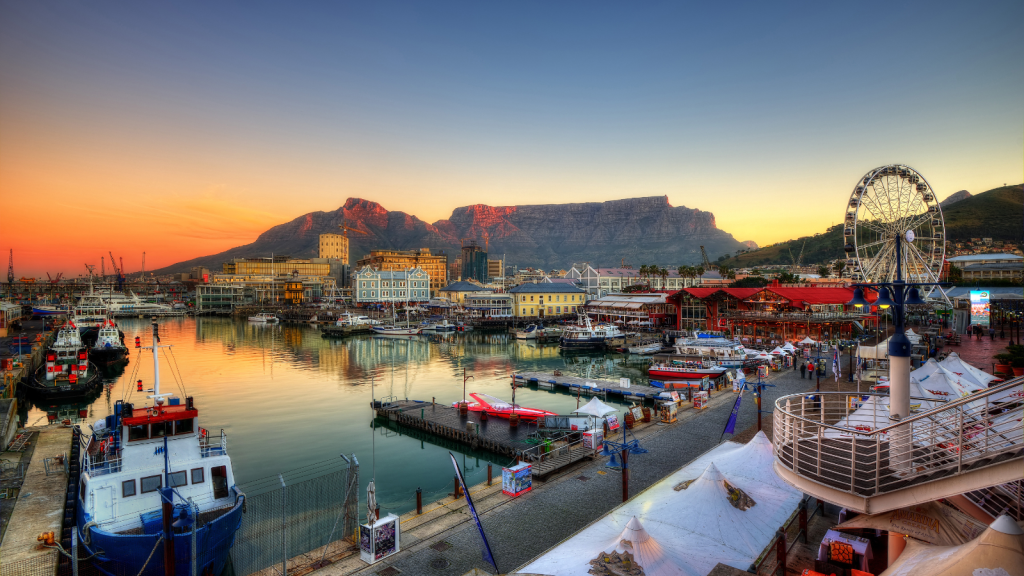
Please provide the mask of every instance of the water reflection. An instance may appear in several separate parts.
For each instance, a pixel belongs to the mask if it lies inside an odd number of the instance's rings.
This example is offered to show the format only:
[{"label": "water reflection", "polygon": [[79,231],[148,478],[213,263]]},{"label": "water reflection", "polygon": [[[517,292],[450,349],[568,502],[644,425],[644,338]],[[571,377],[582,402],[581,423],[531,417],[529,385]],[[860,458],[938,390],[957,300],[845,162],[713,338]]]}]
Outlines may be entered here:
[{"label": "water reflection", "polygon": [[[341,339],[322,338],[318,329],[302,325],[266,325],[220,318],[169,318],[159,320],[162,344],[173,346],[161,360],[162,390],[195,396],[201,424],[215,433],[223,427],[240,485],[258,478],[355,453],[362,465],[362,484],[376,468],[378,495],[384,505],[395,503],[391,511],[404,512],[417,487],[423,487],[425,499],[439,498],[451,489],[452,472],[447,450],[466,452],[460,447],[443,446],[385,428],[376,429],[376,454],[371,454],[371,380],[376,395],[450,403],[463,398],[463,371],[471,377],[466,392],[482,392],[510,400],[510,375],[517,370],[554,370],[596,378],[644,380],[642,365],[623,363],[623,356],[594,354],[562,356],[556,345],[517,340],[510,333],[472,332],[432,338],[391,339],[366,335]],[[77,405],[21,405],[23,420],[32,426],[65,419],[90,423],[111,413],[116,400],[146,402],[133,383],[142,378],[147,389],[152,386],[153,370],[149,351],[134,349],[127,369],[108,375],[108,382],[96,397]],[[576,409],[575,395],[523,388],[516,392],[517,403],[564,413]],[[488,453],[467,454],[467,480],[475,483],[485,479]],[[119,324],[129,342],[137,335],[149,343],[149,320],[120,320]]]}]

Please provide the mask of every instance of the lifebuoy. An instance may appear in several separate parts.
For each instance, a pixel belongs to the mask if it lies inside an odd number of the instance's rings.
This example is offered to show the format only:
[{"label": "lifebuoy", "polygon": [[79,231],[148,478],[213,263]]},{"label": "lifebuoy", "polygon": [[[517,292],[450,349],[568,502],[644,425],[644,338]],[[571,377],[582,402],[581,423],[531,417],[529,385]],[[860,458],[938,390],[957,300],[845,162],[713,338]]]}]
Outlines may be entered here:
[{"label": "lifebuoy", "polygon": [[160,413],[159,413],[158,409],[154,408],[153,407],[150,411],[150,417],[155,417],[159,416]]}]

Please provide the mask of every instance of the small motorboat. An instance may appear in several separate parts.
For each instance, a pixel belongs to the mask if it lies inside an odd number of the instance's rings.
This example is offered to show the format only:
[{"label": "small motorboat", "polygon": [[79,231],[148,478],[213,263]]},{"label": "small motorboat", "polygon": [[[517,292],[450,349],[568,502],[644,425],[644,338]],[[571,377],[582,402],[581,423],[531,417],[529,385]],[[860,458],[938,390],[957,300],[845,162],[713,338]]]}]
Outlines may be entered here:
[{"label": "small motorboat", "polygon": [[372,326],[371,328],[374,333],[385,336],[407,336],[418,335],[422,333],[422,328],[418,327],[383,326]]},{"label": "small motorboat", "polygon": [[[486,415],[507,418],[513,413],[519,415],[520,419],[527,421],[535,421],[549,415],[556,415],[556,413],[541,409],[531,408],[511,404],[496,397],[480,393],[470,393],[469,396],[473,398],[477,402],[468,402],[468,411],[480,413],[486,412]],[[454,402],[452,407],[458,407],[459,402]]]},{"label": "small motorboat", "polygon": [[252,322],[265,323],[278,323],[279,321],[275,314],[271,313],[261,312],[253,316],[248,316],[248,321]]},{"label": "small motorboat", "polygon": [[652,364],[648,370],[649,376],[653,378],[666,379],[699,379],[706,376],[713,379],[723,376],[728,369],[727,367],[711,362],[677,362],[672,364]]},{"label": "small motorboat", "polygon": [[530,324],[523,329],[515,331],[515,335],[516,339],[536,339],[539,333],[544,331],[536,325]]},{"label": "small motorboat", "polygon": [[650,343],[641,343],[636,346],[632,346],[627,349],[630,354],[645,355],[655,354],[661,350],[662,346],[660,342],[652,342]]},{"label": "small motorboat", "polygon": [[95,339],[89,347],[88,351],[90,360],[100,366],[107,366],[127,360],[128,350],[124,343],[124,335],[109,318],[95,333]]}]

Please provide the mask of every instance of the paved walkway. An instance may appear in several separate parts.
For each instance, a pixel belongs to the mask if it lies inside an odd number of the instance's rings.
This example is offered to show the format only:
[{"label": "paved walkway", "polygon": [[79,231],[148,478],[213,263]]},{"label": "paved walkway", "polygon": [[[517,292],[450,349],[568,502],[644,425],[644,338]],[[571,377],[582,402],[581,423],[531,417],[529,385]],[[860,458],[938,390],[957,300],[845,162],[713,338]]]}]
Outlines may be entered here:
[{"label": "paved walkway", "polygon": [[[493,487],[473,496],[499,567],[504,572],[512,571],[588,525],[621,503],[621,475],[607,468],[603,460],[579,463],[543,482],[536,482],[534,490],[514,500],[501,496],[500,488]],[[390,566],[405,574],[463,574],[475,568],[493,573],[494,569],[482,559],[480,537],[463,506],[458,513],[422,523],[422,528],[403,525],[403,551],[390,559],[371,566],[341,563],[323,568],[317,575],[375,574]],[[678,424],[652,427],[640,442],[650,453],[630,458],[630,492],[634,496],[718,444],[736,397],[730,391],[715,393],[708,409],[701,412],[684,411]],[[765,389],[763,410],[771,410],[775,397],[814,388],[814,380],[801,379],[798,371],[787,370],[771,375],[769,382],[778,386]],[[756,403],[748,392],[744,396],[736,430],[756,427]]]}]

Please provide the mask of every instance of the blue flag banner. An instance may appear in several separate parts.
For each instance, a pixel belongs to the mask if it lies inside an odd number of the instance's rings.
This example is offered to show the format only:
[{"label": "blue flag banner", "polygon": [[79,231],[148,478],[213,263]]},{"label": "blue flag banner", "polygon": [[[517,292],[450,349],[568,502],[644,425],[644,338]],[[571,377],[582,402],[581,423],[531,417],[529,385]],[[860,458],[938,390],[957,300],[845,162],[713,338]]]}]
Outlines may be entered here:
[{"label": "blue flag banner", "polygon": [[738,396],[724,430],[723,435],[727,433],[734,434],[737,419],[741,404],[742,397],[742,393],[738,395]]},{"label": "blue flag banner", "polygon": [[467,486],[462,473],[454,456],[449,452],[458,480],[467,503],[468,508],[476,524],[483,541],[483,559],[491,564],[495,568],[496,572],[500,573],[495,561],[481,523],[474,506]]}]

